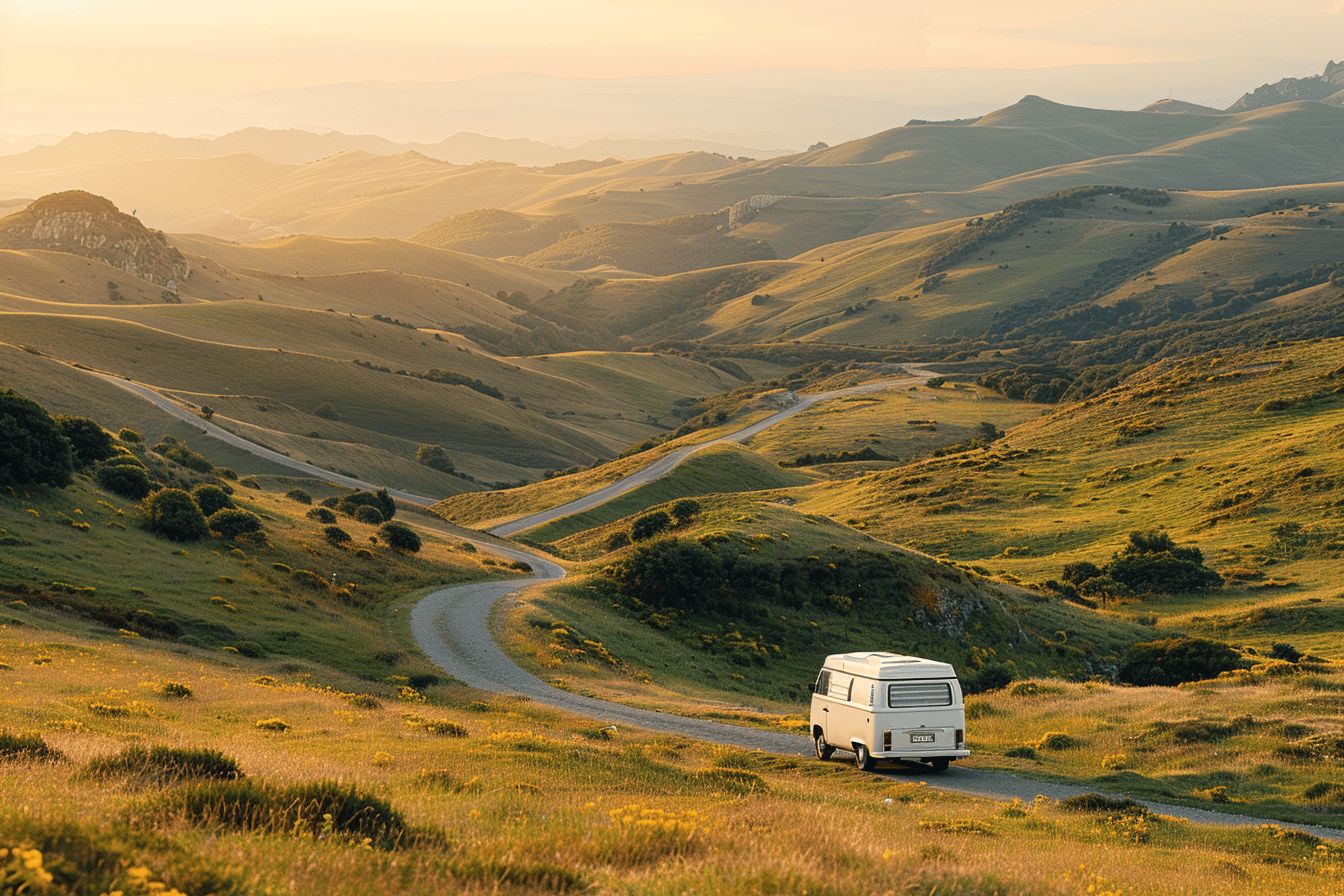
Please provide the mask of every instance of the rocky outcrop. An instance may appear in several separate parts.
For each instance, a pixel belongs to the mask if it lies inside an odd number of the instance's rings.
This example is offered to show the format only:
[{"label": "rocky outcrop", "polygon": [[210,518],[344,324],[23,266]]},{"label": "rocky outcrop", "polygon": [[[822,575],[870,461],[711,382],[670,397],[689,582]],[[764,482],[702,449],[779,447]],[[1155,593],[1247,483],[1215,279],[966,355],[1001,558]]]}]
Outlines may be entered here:
[{"label": "rocky outcrop", "polygon": [[83,191],[67,191],[41,197],[21,211],[0,220],[0,249],[36,249],[65,252],[101,260],[121,270],[170,289],[191,274],[190,264],[178,249],[170,246],[163,232],[147,228],[134,216],[122,213],[108,199]]},{"label": "rocky outcrop", "polygon": [[1324,72],[1320,75],[1304,78],[1286,78],[1272,84],[1266,84],[1243,96],[1226,111],[1233,112],[1244,112],[1292,101],[1323,101],[1344,105],[1344,63],[1331,61],[1326,66]]}]

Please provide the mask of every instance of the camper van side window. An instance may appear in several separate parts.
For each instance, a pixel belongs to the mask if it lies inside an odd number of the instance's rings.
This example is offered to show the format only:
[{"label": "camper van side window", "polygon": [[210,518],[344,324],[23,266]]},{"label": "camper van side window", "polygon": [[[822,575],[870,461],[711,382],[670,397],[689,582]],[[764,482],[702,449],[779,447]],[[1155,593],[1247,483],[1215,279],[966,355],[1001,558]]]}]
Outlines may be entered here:
[{"label": "camper van side window", "polygon": [[814,693],[824,695],[829,694],[831,675],[831,671],[827,669],[822,669],[814,686]]},{"label": "camper van side window", "polygon": [[839,676],[832,676],[830,684],[829,696],[835,699],[848,702],[851,698],[854,679],[852,676],[844,675]]}]

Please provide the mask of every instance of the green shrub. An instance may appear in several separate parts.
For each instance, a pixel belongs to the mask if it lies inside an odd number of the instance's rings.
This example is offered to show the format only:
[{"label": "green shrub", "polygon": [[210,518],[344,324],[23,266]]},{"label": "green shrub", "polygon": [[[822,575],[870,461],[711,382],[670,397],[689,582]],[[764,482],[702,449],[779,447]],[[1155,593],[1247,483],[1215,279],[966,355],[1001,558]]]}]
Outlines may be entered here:
[{"label": "green shrub", "polygon": [[655,511],[639,517],[633,522],[630,531],[630,538],[634,541],[640,541],[648,539],[671,528],[673,519],[664,511]]},{"label": "green shrub", "polygon": [[131,444],[139,444],[143,442],[143,436],[137,431],[131,428],[121,428],[117,434],[117,438],[124,443]]},{"label": "green shrub", "polygon": [[385,800],[340,783],[327,781],[282,786],[245,779],[192,783],[164,793],[149,805],[151,812],[164,820],[179,818],[200,826],[222,830],[298,836],[350,838],[381,848],[394,848],[407,842],[409,833],[404,817]]},{"label": "green shrub", "polygon": [[153,493],[142,502],[146,525],[154,533],[173,541],[187,542],[207,537],[209,531],[205,518],[197,504],[187,492],[173,488],[166,488]]},{"label": "green shrub", "polygon": [[636,598],[658,608],[701,606],[712,601],[712,596],[723,591],[725,582],[724,566],[715,553],[697,542],[677,540],[665,540],[641,546],[618,564],[613,571],[617,587],[625,596]]},{"label": "green shrub", "polygon": [[308,518],[310,518],[325,524],[333,524],[337,522],[337,517],[331,510],[325,507],[315,507],[306,514]]},{"label": "green shrub", "polygon": [[212,517],[219,512],[234,506],[230,497],[219,485],[207,483],[196,486],[192,491],[192,496],[206,517]]},{"label": "green shrub", "polygon": [[1108,576],[1137,593],[1182,593],[1204,591],[1223,585],[1221,575],[1204,565],[1202,552],[1198,548],[1177,546],[1167,533],[1157,531],[1143,532],[1130,532],[1128,543],[1107,566],[1105,571]]},{"label": "green shrub", "polygon": [[701,512],[701,505],[697,500],[690,498],[682,498],[671,505],[671,514],[679,525],[685,525]]},{"label": "green shrub", "polygon": [[117,451],[112,435],[94,421],[83,417],[57,415],[54,419],[60,431],[70,443],[73,461],[77,469],[87,469],[95,464],[111,457]]},{"label": "green shrub", "polygon": [[180,682],[170,681],[163,684],[159,689],[159,694],[167,698],[178,699],[190,699],[194,696],[190,687]]},{"label": "green shrub", "polygon": [[1057,750],[1071,749],[1081,745],[1081,740],[1065,732],[1054,731],[1045,733],[1035,744],[1036,749]]},{"label": "green shrub", "polygon": [[191,780],[237,780],[245,776],[234,759],[217,750],[208,748],[179,748],[162,746],[146,747],[134,744],[115,755],[92,760],[85,768],[85,774],[94,778],[124,778],[160,785]]},{"label": "green shrub", "polygon": [[365,505],[355,506],[352,516],[355,520],[359,522],[371,525],[377,525],[384,522],[385,518],[379,510],[375,507]]},{"label": "green shrub", "polygon": [[0,389],[0,486],[45,485],[64,487],[70,484],[74,468],[74,459],[71,446],[56,423],[42,406],[8,389]]},{"label": "green shrub", "polygon": [[138,501],[148,496],[153,489],[153,483],[144,467],[118,463],[115,458],[98,467],[95,476],[96,483],[106,491],[126,499]]},{"label": "green shrub", "polygon": [[1019,745],[1005,749],[1003,755],[1009,758],[1019,758],[1033,760],[1039,759],[1036,751],[1033,747],[1026,745]]},{"label": "green shrub", "polygon": [[1096,564],[1086,561],[1068,563],[1062,569],[1062,578],[1071,584],[1078,585],[1102,575],[1102,570]]},{"label": "green shrub", "polygon": [[65,759],[63,752],[48,745],[39,734],[16,734],[0,731],[0,761],[9,760],[32,761],[60,761]]},{"label": "green shrub", "polygon": [[232,508],[221,510],[210,516],[208,522],[209,528],[217,534],[225,538],[233,539],[259,532],[264,528],[261,519],[255,514],[243,509]]},{"label": "green shrub", "polygon": [[339,510],[354,517],[359,507],[372,507],[379,513],[379,522],[393,519],[395,512],[395,503],[384,488],[377,492],[357,491],[341,497],[338,504]]},{"label": "green shrub", "polygon": [[971,694],[979,694],[1007,687],[1015,678],[1013,668],[1002,662],[992,662],[963,676],[962,682],[964,691]]},{"label": "green shrub", "polygon": [[628,531],[616,531],[609,536],[604,544],[607,552],[619,550],[630,545],[631,541]]},{"label": "green shrub", "polygon": [[151,449],[156,453],[171,461],[191,470],[202,473],[211,473],[214,469],[210,461],[184,443],[172,437],[165,437]]},{"label": "green shrub", "polygon": [[1285,642],[1276,642],[1271,646],[1270,655],[1271,658],[1281,660],[1292,663],[1296,663],[1300,661],[1302,657],[1302,653],[1292,645]]},{"label": "green shrub", "polygon": [[1068,797],[1059,802],[1059,807],[1065,811],[1131,815],[1147,815],[1150,811],[1140,803],[1125,797],[1115,797],[1100,793],[1092,792]]},{"label": "green shrub", "polygon": [[380,536],[384,543],[395,550],[407,553],[416,553],[422,548],[422,541],[418,533],[408,526],[399,522],[391,521],[382,525],[379,530]]},{"label": "green shrub", "polygon": [[455,474],[455,465],[443,447],[439,445],[424,444],[418,447],[416,455],[417,462],[432,469],[449,474]]},{"label": "green shrub", "polygon": [[1177,637],[1133,644],[1123,656],[1116,677],[1123,683],[1142,686],[1172,686],[1183,683],[1214,678],[1241,665],[1239,655],[1224,643],[1200,638]]},{"label": "green shrub", "polygon": [[327,541],[335,545],[342,545],[352,543],[352,538],[348,532],[336,525],[325,526],[323,530],[324,535]]},{"label": "green shrub", "polygon": [[295,488],[286,492],[286,497],[299,503],[307,505],[312,504],[312,497],[306,490]]}]

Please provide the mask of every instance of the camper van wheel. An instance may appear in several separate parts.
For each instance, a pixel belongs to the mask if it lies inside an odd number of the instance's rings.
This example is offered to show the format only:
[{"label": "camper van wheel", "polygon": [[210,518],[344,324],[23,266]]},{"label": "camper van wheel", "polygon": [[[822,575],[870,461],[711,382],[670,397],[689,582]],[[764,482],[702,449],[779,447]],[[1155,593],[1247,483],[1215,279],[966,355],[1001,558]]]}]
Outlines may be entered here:
[{"label": "camper van wheel", "polygon": [[946,771],[950,764],[948,758],[937,758],[930,760],[929,765],[932,771],[936,773],[941,773]]},{"label": "camper van wheel", "polygon": [[874,762],[866,745],[858,742],[854,747],[855,766],[862,771],[871,771],[874,767]]},{"label": "camper van wheel", "polygon": [[815,750],[817,758],[822,761],[830,760],[834,752],[834,747],[830,746],[825,740],[824,733],[818,732],[815,737]]}]

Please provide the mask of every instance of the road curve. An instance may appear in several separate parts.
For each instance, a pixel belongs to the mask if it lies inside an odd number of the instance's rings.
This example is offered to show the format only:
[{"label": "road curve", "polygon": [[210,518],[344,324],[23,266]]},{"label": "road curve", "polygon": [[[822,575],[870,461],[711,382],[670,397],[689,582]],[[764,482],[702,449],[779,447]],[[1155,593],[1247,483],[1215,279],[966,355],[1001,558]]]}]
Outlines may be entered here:
[{"label": "road curve", "polygon": [[[634,727],[728,745],[786,755],[809,754],[812,743],[802,736],[690,718],[587,697],[556,688],[519,667],[500,649],[490,629],[492,610],[503,600],[532,585],[565,577],[565,569],[544,555],[425,516],[422,526],[471,540],[482,549],[529,564],[534,572],[526,578],[469,583],[440,589],[423,598],[411,611],[411,631],[418,645],[444,672],[472,687],[491,692],[517,694],[557,708],[593,718],[598,724]],[[1029,801],[1039,794],[1058,800],[1096,789],[1018,776],[1010,773],[954,766],[942,775],[927,775],[918,770],[897,769],[884,772],[908,780],[920,780],[935,788],[1001,800],[1017,798]],[[380,486],[296,460],[247,440],[197,416],[151,388],[107,374],[87,371],[140,397],[219,440],[296,471],[355,488],[372,489]],[[1344,843],[1344,830],[1140,800],[1155,812],[1200,823],[1251,826],[1272,822]],[[697,450],[728,441],[741,442],[823,399],[898,386],[902,379],[804,397],[802,401],[743,430],[693,448]],[[389,493],[404,503],[422,509],[433,503],[432,499],[389,488]],[[607,499],[670,472],[679,460],[607,497]],[[666,457],[614,485],[620,485],[665,461]],[[911,381],[931,374],[917,369]]]},{"label": "road curve", "polygon": [[689,457],[714,446],[725,444],[742,444],[761,432],[819,403],[843,397],[920,385],[937,374],[932,371],[906,364],[908,375],[825,392],[798,395],[794,403],[751,425],[708,441],[679,448],[661,457],[644,467],[604,487],[561,505],[503,523],[489,530],[490,534],[506,537],[603,504],[612,499],[665,476]]}]

